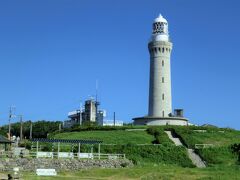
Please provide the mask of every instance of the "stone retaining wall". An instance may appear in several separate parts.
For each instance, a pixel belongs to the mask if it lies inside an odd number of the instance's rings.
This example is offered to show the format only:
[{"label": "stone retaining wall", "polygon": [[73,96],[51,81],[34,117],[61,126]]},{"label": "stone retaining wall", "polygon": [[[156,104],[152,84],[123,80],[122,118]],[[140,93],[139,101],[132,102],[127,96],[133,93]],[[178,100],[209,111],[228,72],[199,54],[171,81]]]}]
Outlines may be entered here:
[{"label": "stone retaining wall", "polygon": [[0,159],[0,171],[12,171],[14,167],[19,167],[20,171],[34,171],[37,169],[42,168],[46,168],[56,169],[56,171],[71,171],[83,169],[95,168],[99,167],[100,168],[115,168],[130,167],[134,166],[132,162],[126,159],[112,160],[88,160],[68,159],[45,159],[43,158],[39,159],[31,158],[33,159],[23,158],[16,158],[12,159]]}]

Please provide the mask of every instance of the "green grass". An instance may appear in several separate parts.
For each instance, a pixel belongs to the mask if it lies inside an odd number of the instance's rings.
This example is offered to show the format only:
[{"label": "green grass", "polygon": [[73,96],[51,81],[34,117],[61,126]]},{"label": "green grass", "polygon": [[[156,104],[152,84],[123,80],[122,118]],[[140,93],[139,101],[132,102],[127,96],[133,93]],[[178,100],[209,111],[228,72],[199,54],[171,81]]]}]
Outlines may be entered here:
[{"label": "green grass", "polygon": [[103,142],[103,144],[151,144],[151,143],[154,139],[154,137],[146,133],[148,132],[144,131],[130,131],[120,130],[117,130],[113,131],[91,131],[73,132],[61,133],[54,135],[54,138],[65,139],[89,139],[102,140]]},{"label": "green grass", "polygon": [[[237,155],[233,154],[229,146],[235,143],[239,143],[240,139],[240,131],[238,131],[230,129],[210,128],[202,127],[173,127],[174,130],[178,136],[180,136],[184,143],[190,148],[195,148],[195,144],[211,144],[214,146],[210,148],[206,148],[197,150],[198,154],[207,162],[208,166],[215,166],[221,164],[223,164],[227,166],[235,165],[237,162]],[[206,132],[199,132],[193,131],[197,129],[199,130],[206,130]]]},{"label": "green grass", "polygon": [[117,179],[120,180],[124,180],[128,179],[135,180],[139,179],[146,180],[167,179],[165,180],[171,179],[175,180],[176,179],[184,180],[193,179],[203,180],[210,179],[214,179],[218,180],[220,179],[224,180],[231,179],[240,179],[239,174],[240,168],[239,166],[229,167],[212,167],[203,169],[193,168],[183,168],[178,166],[172,165],[167,165],[161,164],[163,165],[155,166],[157,165],[137,166],[132,168],[112,169],[97,169],[83,170],[75,172],[63,172],[59,173],[57,177],[37,177],[32,173],[24,173],[24,179],[47,180],[53,180],[57,179],[62,180],[69,179],[67,180],[86,179],[104,179],[113,180]]},{"label": "green grass", "polygon": [[[235,143],[239,143],[240,139],[240,131],[233,130],[229,129],[211,128],[201,127],[174,127],[175,130],[177,134],[179,134],[187,145],[194,148],[195,144],[212,144],[215,146],[225,146],[230,145]],[[196,132],[193,130],[198,129],[206,130],[206,132]]]},{"label": "green grass", "polygon": [[207,161],[209,167],[210,166],[224,164],[225,166],[229,166],[234,165],[237,163],[237,155],[232,153],[229,147],[225,146],[220,146],[222,147],[213,147],[201,149],[197,150],[197,151],[201,156],[203,159]]}]

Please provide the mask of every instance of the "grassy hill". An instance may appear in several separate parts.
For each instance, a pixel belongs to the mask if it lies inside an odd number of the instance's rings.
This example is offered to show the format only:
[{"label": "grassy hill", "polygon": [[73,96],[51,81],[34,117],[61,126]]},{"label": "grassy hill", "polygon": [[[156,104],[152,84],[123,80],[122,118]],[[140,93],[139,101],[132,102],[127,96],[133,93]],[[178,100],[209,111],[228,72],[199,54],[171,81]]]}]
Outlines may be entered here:
[{"label": "grassy hill", "polygon": [[[177,164],[184,167],[193,167],[192,163],[187,156],[186,150],[182,147],[176,147],[173,143],[168,137],[166,133],[162,129],[157,132],[153,131],[150,132],[146,130],[142,131],[132,129],[132,130],[127,129],[125,130],[96,130],[76,132],[67,132],[56,134],[52,137],[62,139],[91,139],[102,140],[101,151],[103,153],[115,153],[126,154],[127,158],[132,160],[135,164],[158,163]],[[84,152],[88,152],[90,147],[86,146],[82,146],[81,150]],[[60,149],[65,151],[67,150],[69,151],[71,147],[64,147]],[[153,142],[159,142],[159,145],[153,145]],[[94,152],[97,152],[97,146],[94,147]]]},{"label": "grassy hill", "polygon": [[61,133],[54,135],[54,138],[64,139],[89,139],[102,140],[103,142],[103,144],[152,144],[153,139],[154,140],[153,136],[149,135],[146,131],[132,131],[120,130],[116,130],[114,131],[89,131],[75,132]]},{"label": "grassy hill", "polygon": [[174,127],[170,128],[175,132],[175,134],[181,138],[185,145],[189,147],[190,148],[195,149],[195,144],[210,144],[211,146],[212,147],[196,149],[195,151],[208,163],[208,166],[222,165],[227,166],[235,165],[237,161],[237,155],[232,153],[231,146],[232,144],[236,143],[240,143],[240,131],[224,128],[201,127]]},{"label": "grassy hill", "polygon": [[[160,127],[147,127],[148,131],[127,131],[121,128],[121,130],[113,129],[109,130],[98,128],[97,130],[91,129],[83,129],[79,132],[65,132],[49,135],[53,138],[72,139],[96,139],[103,140],[103,144],[116,144],[114,145],[101,145],[101,153],[123,153],[137,165],[133,168],[111,169],[98,169],[84,170],[77,172],[62,172],[55,178],[45,178],[49,179],[99,179],[100,176],[103,179],[240,179],[238,175],[240,170],[240,166],[237,162],[237,156],[232,153],[230,146],[235,143],[240,143],[240,131],[229,129],[224,129],[208,127],[189,127],[167,126]],[[187,147],[191,148],[195,148],[195,144],[213,144],[211,148],[196,149],[200,156],[208,163],[208,167],[203,169],[193,168],[193,166],[187,155],[185,148],[175,146],[164,132],[164,130],[172,130],[176,136],[179,136]],[[27,173],[23,176],[30,179],[36,176],[32,173]],[[87,152],[87,147],[80,149],[83,151]],[[159,145],[154,145],[151,143],[156,143]],[[147,144],[145,145],[137,145],[139,144]]]}]

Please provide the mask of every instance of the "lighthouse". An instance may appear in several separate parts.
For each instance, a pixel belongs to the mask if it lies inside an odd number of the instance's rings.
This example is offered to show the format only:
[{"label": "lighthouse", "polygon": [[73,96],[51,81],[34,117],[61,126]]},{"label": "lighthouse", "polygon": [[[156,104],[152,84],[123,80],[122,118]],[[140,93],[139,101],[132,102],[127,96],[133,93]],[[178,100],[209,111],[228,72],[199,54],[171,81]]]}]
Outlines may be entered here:
[{"label": "lighthouse", "polygon": [[171,83],[171,72],[170,63],[171,65],[170,59],[172,47],[172,43],[170,42],[168,30],[168,23],[166,19],[161,15],[154,20],[152,34],[150,41],[148,44],[148,48],[150,56],[150,74],[149,97],[149,102],[148,115],[155,117],[167,117],[172,111]]},{"label": "lighthouse", "polygon": [[183,117],[183,110],[177,108],[173,113],[172,108],[171,81],[171,55],[173,44],[170,39],[169,35],[168,26],[168,21],[160,14],[156,19],[155,17],[152,27],[152,33],[148,45],[148,49],[150,57],[150,67],[149,88],[149,92],[148,115],[137,118],[133,118],[134,124],[139,125],[188,125],[188,120]]}]

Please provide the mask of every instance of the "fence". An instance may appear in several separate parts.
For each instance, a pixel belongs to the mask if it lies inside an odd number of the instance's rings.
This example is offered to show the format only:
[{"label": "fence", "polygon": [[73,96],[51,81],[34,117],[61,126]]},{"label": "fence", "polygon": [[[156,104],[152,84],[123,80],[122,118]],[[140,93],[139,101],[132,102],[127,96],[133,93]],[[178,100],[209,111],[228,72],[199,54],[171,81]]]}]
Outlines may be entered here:
[{"label": "fence", "polygon": [[82,153],[64,152],[45,152],[41,151],[37,152],[30,152],[27,154],[20,154],[19,156],[15,155],[14,154],[12,151],[5,151],[0,153],[0,158],[13,158],[20,157],[25,158],[29,157],[34,158],[40,158],[65,159],[125,159],[125,154],[112,154],[94,153]]},{"label": "fence", "polygon": [[200,149],[212,147],[215,145],[211,144],[195,144],[195,149]]}]

